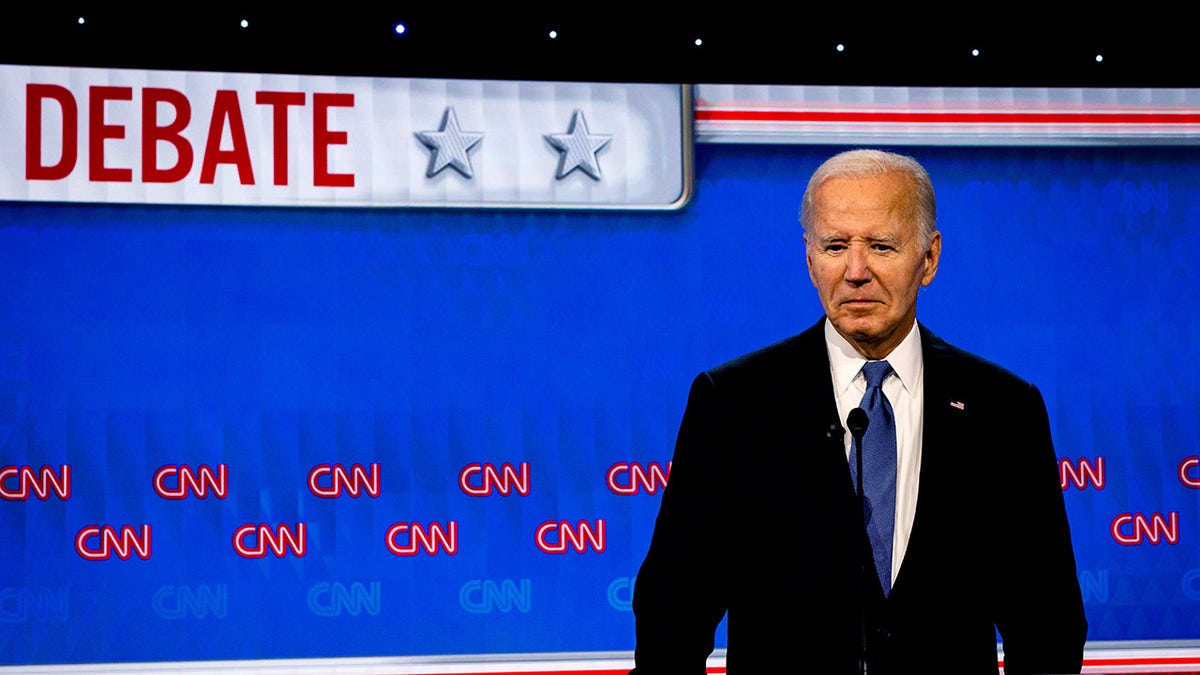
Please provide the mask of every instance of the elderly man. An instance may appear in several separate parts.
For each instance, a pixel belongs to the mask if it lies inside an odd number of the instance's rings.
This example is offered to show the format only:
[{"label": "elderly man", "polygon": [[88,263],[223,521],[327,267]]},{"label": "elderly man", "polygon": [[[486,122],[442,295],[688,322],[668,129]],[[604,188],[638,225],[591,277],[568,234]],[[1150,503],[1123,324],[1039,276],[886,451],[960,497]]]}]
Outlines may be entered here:
[{"label": "elderly man", "polygon": [[1087,628],[1045,405],[1038,389],[1005,369],[943,342],[915,319],[918,291],[935,279],[941,250],[933,189],[926,171],[910,157],[860,149],[831,157],[811,177],[801,207],[808,268],[826,315],[805,332],[702,373],[694,380],[678,436],[670,479],[634,593],[637,674],[703,673],[721,617],[728,613],[728,673],[997,673],[997,630],[1003,642],[1005,673],[1079,673]]}]

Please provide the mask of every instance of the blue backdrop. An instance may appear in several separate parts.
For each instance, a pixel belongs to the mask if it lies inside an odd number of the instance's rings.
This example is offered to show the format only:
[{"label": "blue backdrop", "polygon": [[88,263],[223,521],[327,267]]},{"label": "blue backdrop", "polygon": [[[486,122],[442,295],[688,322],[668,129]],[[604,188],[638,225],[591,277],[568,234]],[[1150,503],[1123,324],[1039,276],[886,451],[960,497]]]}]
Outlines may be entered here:
[{"label": "blue backdrop", "polygon": [[[647,547],[661,491],[616,494],[605,481],[610,466],[668,462],[690,381],[698,371],[808,327],[821,313],[806,272],[797,209],[805,178],[836,147],[702,144],[696,148],[697,196],[685,211],[664,214],[0,204],[0,467],[70,467],[70,499],[20,494],[19,468],[0,484],[0,647],[0,664],[115,661],[624,650],[634,647],[629,585]],[[900,148],[927,164],[937,189],[944,250],[939,275],[919,300],[919,317],[941,337],[1007,366],[1042,387],[1059,455],[1075,465],[1103,466],[1102,481],[1065,487],[1093,640],[1200,639],[1200,505],[1198,443],[1200,168],[1194,148]],[[87,526],[152,525],[152,555],[91,561],[76,551],[76,536]],[[241,524],[307,524],[306,554],[243,558],[232,545]],[[164,499],[152,487],[159,466],[228,468],[227,497]],[[309,491],[307,473],[318,464],[380,465],[380,494],[321,498]],[[472,463],[519,466],[528,462],[529,494],[469,496],[459,487],[459,472]],[[399,557],[386,546],[392,523],[457,524],[457,549]],[[548,554],[536,545],[536,530],[547,521],[600,526],[605,543]],[[964,489],[989,477],[963,476]],[[714,532],[714,546],[734,535]]]}]

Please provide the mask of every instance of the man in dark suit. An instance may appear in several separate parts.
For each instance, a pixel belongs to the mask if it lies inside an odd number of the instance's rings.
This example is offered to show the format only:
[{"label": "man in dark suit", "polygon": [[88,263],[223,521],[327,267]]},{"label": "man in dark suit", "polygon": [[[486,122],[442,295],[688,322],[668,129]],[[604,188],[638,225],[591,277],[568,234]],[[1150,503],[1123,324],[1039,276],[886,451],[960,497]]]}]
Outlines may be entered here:
[{"label": "man in dark suit", "polygon": [[[636,579],[636,674],[703,673],[721,617],[728,613],[727,671],[731,673],[997,673],[997,630],[1003,641],[1005,673],[1079,673],[1087,628],[1045,405],[1037,388],[1006,370],[947,344],[916,321],[917,292],[935,277],[941,249],[932,185],[924,169],[911,158],[869,149],[839,154],[821,166],[809,182],[801,209],[808,268],[826,315],[805,332],[700,374],[692,384],[650,549]],[[863,502],[856,491],[861,433]],[[866,410],[867,423],[846,421],[855,407]]]}]

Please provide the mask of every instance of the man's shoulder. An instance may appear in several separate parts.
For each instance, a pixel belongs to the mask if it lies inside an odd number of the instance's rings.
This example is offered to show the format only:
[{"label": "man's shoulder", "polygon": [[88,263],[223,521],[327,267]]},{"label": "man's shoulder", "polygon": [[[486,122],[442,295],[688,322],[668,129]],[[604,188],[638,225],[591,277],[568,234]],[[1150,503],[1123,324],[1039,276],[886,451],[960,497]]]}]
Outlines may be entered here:
[{"label": "man's shoulder", "polygon": [[811,369],[821,372],[828,371],[828,361],[824,347],[822,327],[819,321],[816,325],[800,333],[777,341],[736,357],[707,370],[705,374],[715,381],[740,382],[774,379],[785,376],[793,378]]}]

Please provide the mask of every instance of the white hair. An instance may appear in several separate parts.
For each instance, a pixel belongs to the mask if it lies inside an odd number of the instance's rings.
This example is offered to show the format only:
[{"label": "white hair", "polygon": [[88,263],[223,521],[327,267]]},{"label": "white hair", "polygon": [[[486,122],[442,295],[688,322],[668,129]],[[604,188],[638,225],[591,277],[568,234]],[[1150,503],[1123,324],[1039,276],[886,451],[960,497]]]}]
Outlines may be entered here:
[{"label": "white hair", "polygon": [[867,178],[892,173],[899,173],[908,177],[912,183],[909,206],[917,224],[918,232],[923,249],[928,253],[936,228],[936,201],[931,179],[925,169],[913,157],[872,149],[857,149],[840,153],[826,160],[813,174],[809,181],[802,200],[800,218],[806,237],[812,230],[816,208],[814,201],[816,190],[827,181],[836,178]]}]

